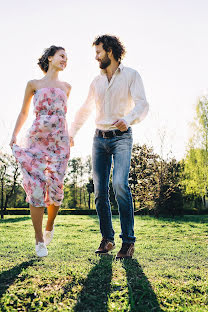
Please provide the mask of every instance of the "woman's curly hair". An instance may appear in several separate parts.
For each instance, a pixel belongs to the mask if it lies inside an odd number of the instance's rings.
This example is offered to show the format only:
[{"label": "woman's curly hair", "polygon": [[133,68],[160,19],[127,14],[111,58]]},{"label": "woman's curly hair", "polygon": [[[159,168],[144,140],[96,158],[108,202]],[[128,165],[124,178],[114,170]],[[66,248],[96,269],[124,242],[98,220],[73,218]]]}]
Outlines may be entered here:
[{"label": "woman's curly hair", "polygon": [[96,37],[92,45],[94,45],[92,46],[99,45],[101,42],[103,45],[103,49],[107,52],[109,52],[111,50],[116,61],[120,61],[125,55],[126,54],[126,50],[124,46],[121,42],[116,36],[107,35],[104,35]]},{"label": "woman's curly hair", "polygon": [[64,50],[64,51],[66,50],[62,47],[58,47],[54,45],[50,46],[49,48],[45,49],[43,55],[38,59],[38,63],[37,63],[40,67],[43,72],[46,73],[47,73],[49,67],[49,63],[48,58],[50,56],[54,56],[57,51],[60,50]]}]

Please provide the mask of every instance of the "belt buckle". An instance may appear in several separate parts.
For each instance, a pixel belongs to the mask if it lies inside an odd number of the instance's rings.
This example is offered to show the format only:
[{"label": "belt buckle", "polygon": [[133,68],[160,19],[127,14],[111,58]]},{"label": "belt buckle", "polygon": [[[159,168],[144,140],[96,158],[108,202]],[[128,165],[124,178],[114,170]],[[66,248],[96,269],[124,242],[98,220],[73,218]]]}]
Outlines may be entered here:
[{"label": "belt buckle", "polygon": [[105,139],[109,137],[107,135],[106,137],[106,132],[105,131],[101,131],[102,135],[102,137]]},{"label": "belt buckle", "polygon": [[109,131],[103,131],[104,135],[103,134],[103,138],[112,138],[116,136],[116,131],[115,130],[111,130]]}]

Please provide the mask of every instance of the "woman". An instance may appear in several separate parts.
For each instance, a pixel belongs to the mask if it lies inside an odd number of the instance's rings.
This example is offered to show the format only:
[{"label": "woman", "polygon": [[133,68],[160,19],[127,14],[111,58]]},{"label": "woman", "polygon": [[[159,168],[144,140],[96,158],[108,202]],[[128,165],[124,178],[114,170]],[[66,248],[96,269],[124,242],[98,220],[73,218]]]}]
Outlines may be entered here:
[{"label": "woman", "polygon": [[[51,242],[54,231],[54,221],[57,214],[63,198],[63,181],[68,162],[70,149],[68,131],[65,116],[67,109],[67,99],[70,93],[71,87],[68,83],[60,81],[58,78],[59,71],[63,71],[67,63],[67,56],[63,47],[52,46],[47,49],[39,60],[38,64],[45,75],[41,80],[32,80],[27,83],[22,108],[17,120],[10,143],[14,156],[21,166],[23,177],[23,186],[27,195],[26,201],[30,203],[30,208],[31,216],[35,232],[36,244],[35,248],[37,256],[43,257],[48,255],[47,246]],[[32,97],[34,104],[34,112],[36,116],[34,121],[26,136],[26,147],[24,148],[16,144],[16,138],[25,121],[27,118]],[[42,223],[44,211],[44,207],[47,207],[48,217],[46,228],[43,235],[42,230]]]}]

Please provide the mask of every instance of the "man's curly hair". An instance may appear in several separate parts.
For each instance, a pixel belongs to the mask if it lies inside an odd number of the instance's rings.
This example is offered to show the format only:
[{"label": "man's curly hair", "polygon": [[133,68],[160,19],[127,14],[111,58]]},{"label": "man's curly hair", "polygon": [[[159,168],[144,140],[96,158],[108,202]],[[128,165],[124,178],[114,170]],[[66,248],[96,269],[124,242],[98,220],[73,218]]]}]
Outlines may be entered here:
[{"label": "man's curly hair", "polygon": [[96,37],[92,45],[94,45],[92,46],[99,45],[101,42],[103,45],[103,49],[107,52],[111,51],[112,49],[112,53],[116,61],[120,61],[125,55],[126,54],[126,50],[124,46],[121,42],[116,36],[107,35],[104,35]]},{"label": "man's curly hair", "polygon": [[62,47],[58,47],[54,45],[53,45],[48,48],[44,50],[44,54],[38,59],[38,63],[37,63],[40,67],[43,72],[46,73],[47,73],[49,67],[49,63],[48,58],[50,56],[54,56],[57,51],[60,50],[64,50],[64,51],[66,50]]}]

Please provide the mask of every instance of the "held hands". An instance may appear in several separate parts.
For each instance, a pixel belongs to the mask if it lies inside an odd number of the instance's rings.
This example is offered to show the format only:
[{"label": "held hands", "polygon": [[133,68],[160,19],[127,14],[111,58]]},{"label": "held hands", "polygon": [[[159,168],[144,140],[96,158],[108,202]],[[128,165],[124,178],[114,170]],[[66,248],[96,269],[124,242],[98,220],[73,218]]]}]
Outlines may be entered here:
[{"label": "held hands", "polygon": [[17,139],[15,135],[13,135],[11,139],[10,144],[9,144],[12,149],[13,144],[16,144]]},{"label": "held hands", "polygon": [[70,140],[70,147],[73,147],[74,145],[74,141],[73,137],[70,136],[69,138]]},{"label": "held hands", "polygon": [[128,128],[126,121],[122,119],[119,119],[115,121],[112,125],[114,125],[121,131],[126,131]]}]

